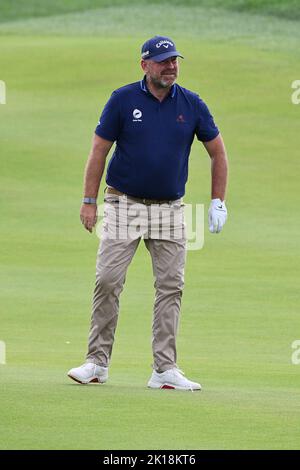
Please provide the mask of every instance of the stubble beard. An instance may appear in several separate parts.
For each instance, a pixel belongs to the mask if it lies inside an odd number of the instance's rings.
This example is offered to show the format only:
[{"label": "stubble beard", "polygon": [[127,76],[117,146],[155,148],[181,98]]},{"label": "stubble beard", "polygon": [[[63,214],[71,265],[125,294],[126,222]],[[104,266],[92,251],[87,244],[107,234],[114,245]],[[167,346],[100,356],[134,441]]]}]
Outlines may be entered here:
[{"label": "stubble beard", "polygon": [[175,82],[177,78],[177,75],[175,75],[173,80],[171,81],[173,82],[167,81],[165,81],[162,77],[158,78],[150,77],[150,79],[152,83],[156,88],[160,89],[164,88],[162,89],[170,88]]}]

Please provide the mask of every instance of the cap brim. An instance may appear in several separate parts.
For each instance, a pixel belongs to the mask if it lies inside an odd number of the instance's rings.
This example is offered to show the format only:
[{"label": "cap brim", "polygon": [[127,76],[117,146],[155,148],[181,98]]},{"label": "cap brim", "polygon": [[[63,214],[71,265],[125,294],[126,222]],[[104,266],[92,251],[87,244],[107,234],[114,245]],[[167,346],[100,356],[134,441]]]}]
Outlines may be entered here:
[{"label": "cap brim", "polygon": [[169,51],[171,52],[162,53],[164,54],[157,55],[153,57],[149,57],[149,59],[154,61],[156,62],[160,62],[165,60],[171,57],[179,57],[184,58],[182,55],[177,52],[173,51]]}]

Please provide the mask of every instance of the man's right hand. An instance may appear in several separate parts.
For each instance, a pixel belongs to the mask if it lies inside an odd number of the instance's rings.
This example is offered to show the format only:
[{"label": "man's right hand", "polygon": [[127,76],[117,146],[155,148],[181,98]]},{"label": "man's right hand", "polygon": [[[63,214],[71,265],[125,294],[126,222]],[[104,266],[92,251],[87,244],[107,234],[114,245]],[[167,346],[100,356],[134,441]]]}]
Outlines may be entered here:
[{"label": "man's right hand", "polygon": [[85,228],[91,233],[92,233],[93,227],[96,225],[97,221],[97,204],[87,204],[83,203],[80,210],[80,219]]}]

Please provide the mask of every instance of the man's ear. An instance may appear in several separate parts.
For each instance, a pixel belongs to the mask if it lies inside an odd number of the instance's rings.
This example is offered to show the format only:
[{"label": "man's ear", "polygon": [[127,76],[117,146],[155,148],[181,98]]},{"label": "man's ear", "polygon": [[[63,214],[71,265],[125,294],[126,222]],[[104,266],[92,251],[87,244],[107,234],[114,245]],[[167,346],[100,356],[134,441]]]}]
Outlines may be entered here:
[{"label": "man's ear", "polygon": [[144,72],[148,71],[147,70],[147,65],[146,61],[142,59],[141,62],[141,66]]}]

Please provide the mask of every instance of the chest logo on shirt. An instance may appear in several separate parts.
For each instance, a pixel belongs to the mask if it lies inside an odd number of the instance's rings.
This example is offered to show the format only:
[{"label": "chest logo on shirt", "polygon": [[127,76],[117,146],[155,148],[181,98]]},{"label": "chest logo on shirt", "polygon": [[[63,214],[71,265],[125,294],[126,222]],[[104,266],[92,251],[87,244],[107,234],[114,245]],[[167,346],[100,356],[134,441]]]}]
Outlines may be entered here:
[{"label": "chest logo on shirt", "polygon": [[133,122],[140,122],[142,121],[141,116],[142,118],[142,113],[139,109],[135,108],[137,109],[134,109],[133,114]]},{"label": "chest logo on shirt", "polygon": [[179,114],[176,120],[177,122],[182,123],[186,122],[184,116],[181,114]]}]

